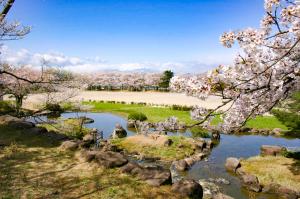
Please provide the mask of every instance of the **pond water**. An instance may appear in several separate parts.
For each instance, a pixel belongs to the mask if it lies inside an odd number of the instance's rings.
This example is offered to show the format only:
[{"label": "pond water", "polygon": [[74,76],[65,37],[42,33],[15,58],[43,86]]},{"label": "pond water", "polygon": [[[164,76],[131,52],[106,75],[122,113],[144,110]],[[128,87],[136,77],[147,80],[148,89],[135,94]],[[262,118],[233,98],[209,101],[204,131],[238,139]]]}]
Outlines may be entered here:
[{"label": "pond water", "polygon": [[[201,161],[197,163],[186,173],[186,177],[197,180],[201,179],[216,178],[223,178],[230,181],[230,185],[222,185],[218,184],[221,188],[223,193],[227,194],[235,198],[242,199],[254,198],[263,199],[275,199],[276,197],[270,195],[258,194],[246,191],[245,189],[241,188],[240,182],[238,178],[232,174],[226,172],[224,165],[227,157],[247,158],[251,156],[255,156],[259,154],[261,145],[277,145],[289,147],[300,147],[300,139],[293,139],[279,138],[270,136],[248,135],[239,136],[235,135],[228,135],[222,134],[220,143],[212,149],[207,161]],[[109,138],[117,122],[125,128],[128,133],[128,136],[135,134],[134,129],[128,129],[126,120],[124,118],[108,113],[75,113],[63,113],[60,117],[67,118],[75,118],[81,116],[83,116],[94,119],[95,122],[84,126],[91,128],[96,128],[103,131],[104,138]],[[183,135],[189,137],[193,134],[188,131],[184,133],[167,133],[170,135]],[[42,120],[49,120],[43,116]]]}]

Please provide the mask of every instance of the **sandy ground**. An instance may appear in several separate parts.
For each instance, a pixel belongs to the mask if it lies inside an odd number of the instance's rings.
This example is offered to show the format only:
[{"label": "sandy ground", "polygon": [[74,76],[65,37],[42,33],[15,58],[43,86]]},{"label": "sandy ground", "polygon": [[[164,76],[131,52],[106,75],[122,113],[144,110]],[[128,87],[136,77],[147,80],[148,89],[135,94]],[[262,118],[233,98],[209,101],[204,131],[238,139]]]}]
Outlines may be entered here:
[{"label": "sandy ground", "polygon": [[[127,103],[134,102],[143,102],[148,104],[159,105],[184,105],[189,106],[198,105],[207,108],[212,109],[218,106],[222,103],[222,98],[215,96],[210,96],[204,101],[194,97],[184,95],[186,94],[176,93],[150,92],[118,92],[96,91],[83,91],[79,93],[74,97],[67,100],[74,101],[79,101],[83,100],[85,101],[92,100],[101,101],[99,100],[110,101],[123,101]],[[25,107],[32,107],[32,104],[39,104],[45,102],[45,96],[41,94],[36,94],[28,96],[24,103]],[[67,96],[62,95],[61,98],[65,97]]]}]

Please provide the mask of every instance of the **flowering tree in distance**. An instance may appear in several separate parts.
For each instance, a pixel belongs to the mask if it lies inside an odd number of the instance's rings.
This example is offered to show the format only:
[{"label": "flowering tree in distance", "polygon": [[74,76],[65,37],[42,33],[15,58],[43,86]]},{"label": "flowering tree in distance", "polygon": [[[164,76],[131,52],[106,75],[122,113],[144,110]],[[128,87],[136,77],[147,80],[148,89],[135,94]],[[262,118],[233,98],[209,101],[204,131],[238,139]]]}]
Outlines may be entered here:
[{"label": "flowering tree in distance", "polygon": [[[220,66],[209,72],[206,76],[196,77],[174,77],[171,81],[171,88],[178,92],[184,92],[188,94],[199,98],[204,99],[210,94],[220,95],[223,99],[223,104],[213,110],[206,110],[202,108],[197,108],[192,111],[193,118],[199,119],[199,124],[203,123],[216,114],[221,114],[225,117],[221,128],[226,131],[236,130],[252,117],[262,114],[270,110],[280,101],[287,98],[297,87],[300,82],[300,1],[296,0],[265,0],[265,16],[262,18],[260,28],[256,29],[250,28],[243,30],[224,33],[220,38],[221,43],[226,47],[231,48],[236,42],[240,47],[241,51],[236,57],[232,66]],[[221,111],[220,109],[226,105],[230,105],[228,109]]]}]

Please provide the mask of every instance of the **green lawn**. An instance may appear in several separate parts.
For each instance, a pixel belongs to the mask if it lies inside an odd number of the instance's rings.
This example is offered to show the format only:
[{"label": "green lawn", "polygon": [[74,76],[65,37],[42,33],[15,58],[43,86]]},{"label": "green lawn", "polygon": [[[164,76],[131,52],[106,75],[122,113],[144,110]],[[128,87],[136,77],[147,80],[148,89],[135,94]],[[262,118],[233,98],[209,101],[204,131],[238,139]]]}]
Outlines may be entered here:
[{"label": "green lawn", "polygon": [[127,104],[100,102],[84,102],[84,104],[92,105],[94,107],[92,111],[101,112],[110,112],[118,114],[127,117],[130,113],[139,112],[144,113],[147,117],[149,122],[157,122],[162,121],[171,116],[175,116],[176,117],[181,121],[191,124],[194,122],[191,120],[189,111],[184,111],[172,110],[171,108],[167,107],[155,107],[142,105],[134,104]]},{"label": "green lawn", "polygon": [[[84,104],[90,105],[94,108],[92,110],[96,112],[110,112],[118,114],[127,117],[131,113],[136,112],[140,112],[145,114],[150,122],[155,122],[162,121],[171,116],[176,116],[179,120],[188,124],[192,124],[196,122],[191,119],[189,111],[185,111],[173,110],[169,107],[154,107],[146,105],[130,104],[113,103],[101,102],[84,102]],[[246,126],[259,129],[265,128],[269,129],[280,128],[284,130],[288,130],[289,129],[274,116],[259,116],[247,122]],[[221,121],[220,117],[216,117],[212,122],[213,125],[217,125]]]}]

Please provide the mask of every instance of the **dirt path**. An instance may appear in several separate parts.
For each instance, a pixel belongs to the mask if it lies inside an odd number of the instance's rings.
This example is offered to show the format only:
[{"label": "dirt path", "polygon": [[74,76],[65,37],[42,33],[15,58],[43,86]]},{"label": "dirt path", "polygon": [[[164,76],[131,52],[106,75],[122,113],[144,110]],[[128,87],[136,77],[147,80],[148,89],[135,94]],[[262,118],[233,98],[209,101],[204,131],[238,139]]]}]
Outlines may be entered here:
[{"label": "dirt path", "polygon": [[[79,101],[83,100],[85,101],[92,100],[101,101],[99,100],[108,101],[123,101],[127,103],[133,102],[137,103],[138,102],[142,102],[150,104],[159,105],[184,105],[189,106],[198,105],[205,108],[212,109],[218,106],[222,103],[222,98],[215,96],[209,96],[207,100],[204,101],[194,97],[188,96],[184,94],[178,93],[173,93],[151,92],[118,92],[96,91],[82,91],[70,100],[73,101]],[[41,94],[37,94],[33,95],[29,95],[25,101],[25,106],[32,106],[32,104],[38,104],[45,101],[45,96]]]}]

